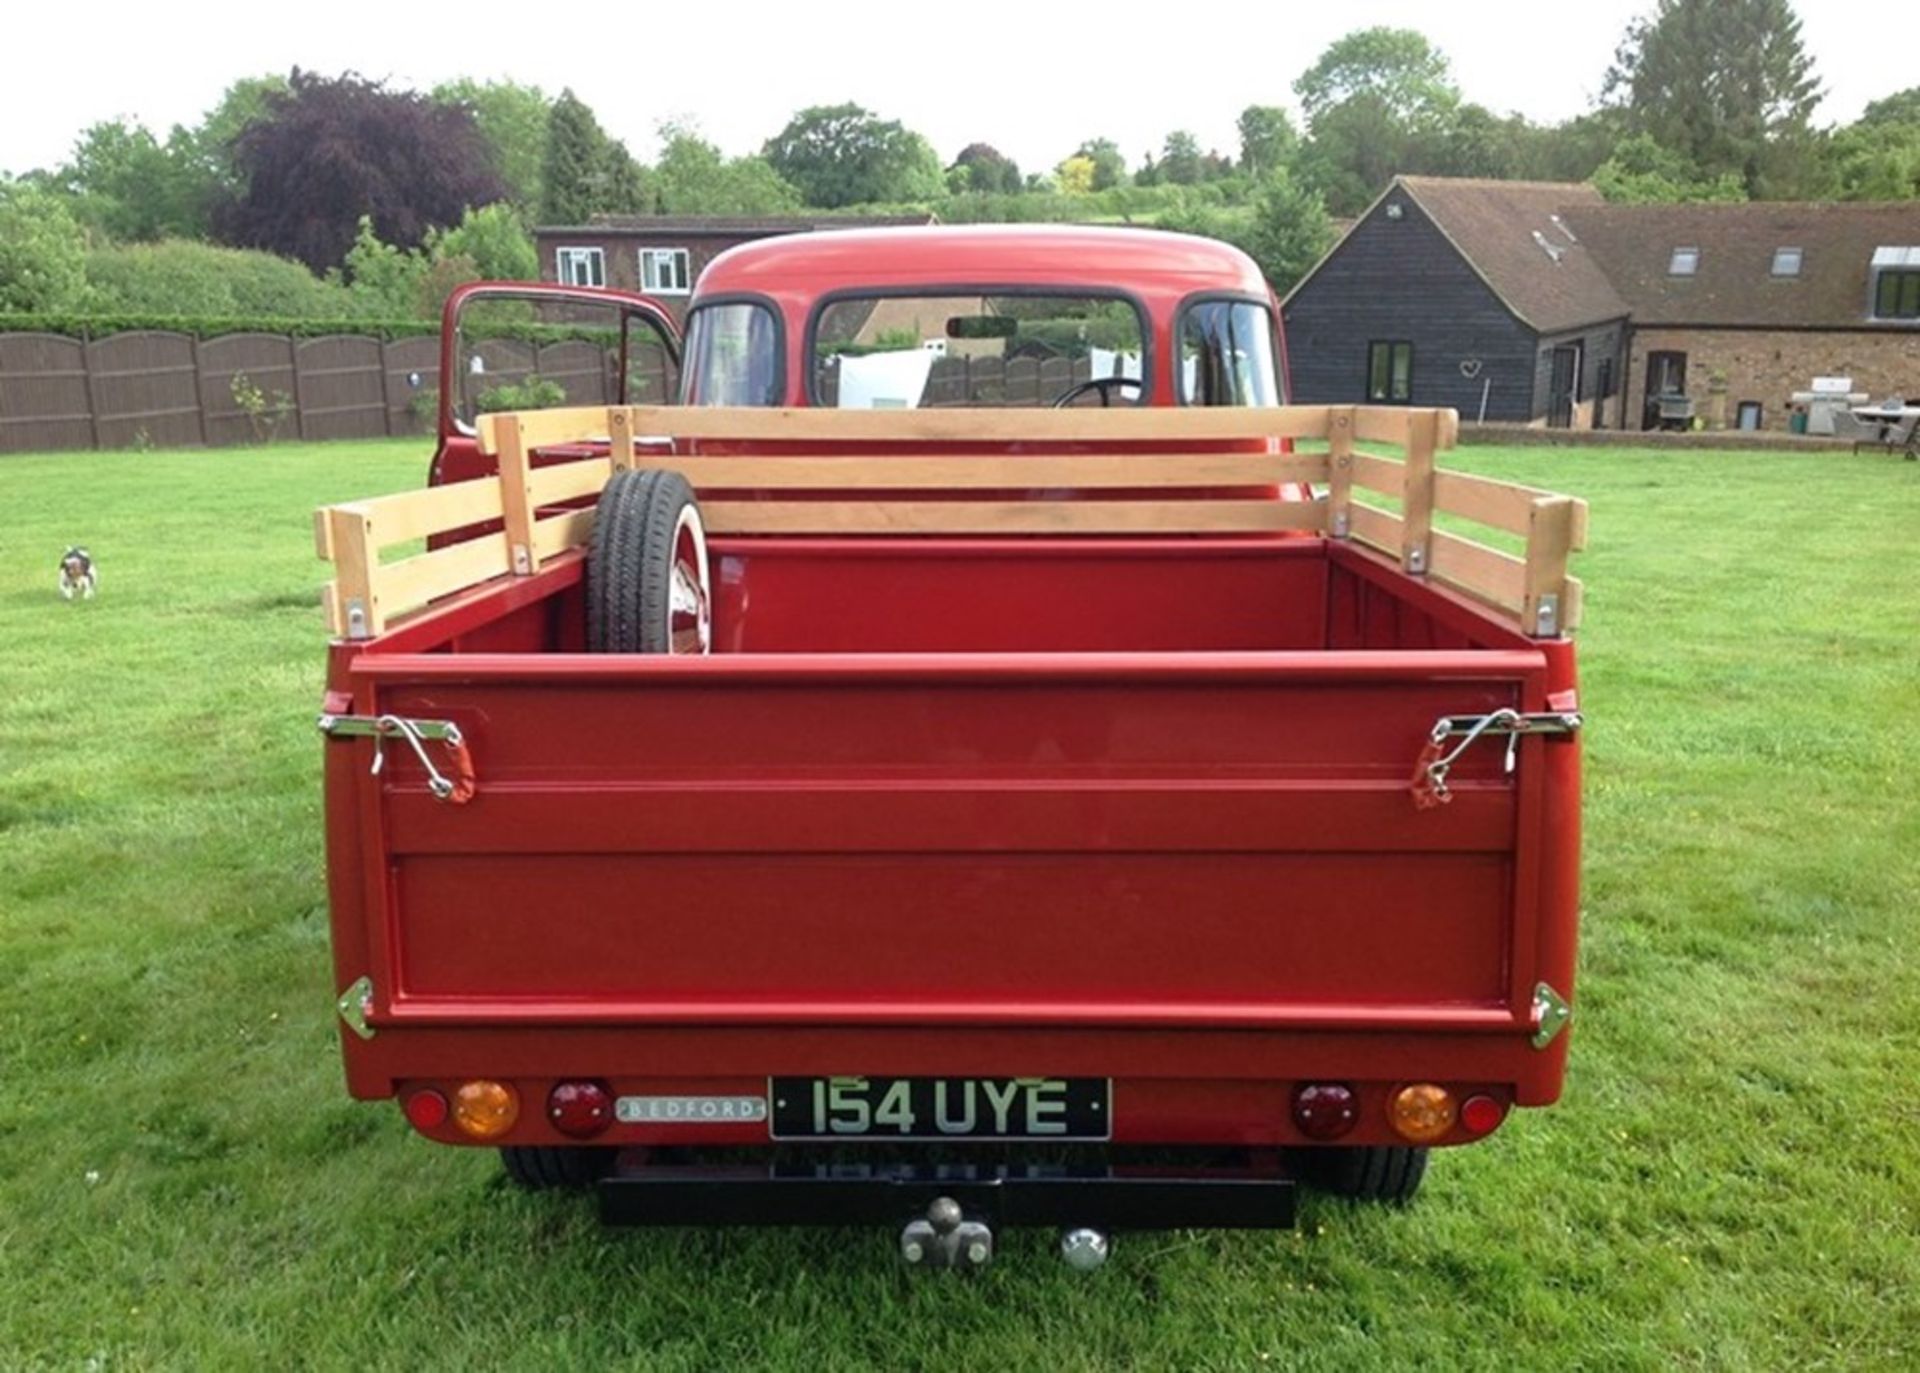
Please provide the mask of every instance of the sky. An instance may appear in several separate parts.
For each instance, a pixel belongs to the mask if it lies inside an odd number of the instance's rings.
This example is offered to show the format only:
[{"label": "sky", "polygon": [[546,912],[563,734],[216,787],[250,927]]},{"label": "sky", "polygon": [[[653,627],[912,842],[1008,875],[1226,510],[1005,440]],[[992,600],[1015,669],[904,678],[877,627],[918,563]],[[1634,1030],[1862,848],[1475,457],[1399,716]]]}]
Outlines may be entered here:
[{"label": "sky", "polygon": [[[15,174],[64,161],[83,127],[125,116],[163,132],[176,123],[194,124],[234,78],[301,67],[331,75],[347,69],[418,89],[461,75],[573,89],[638,156],[651,159],[662,119],[690,121],[730,154],[756,151],[799,107],[853,101],[927,135],[945,163],[972,141],[990,142],[1030,171],[1046,171],[1089,137],[1111,137],[1134,166],[1174,128],[1192,129],[1203,147],[1237,154],[1236,115],[1249,103],[1294,106],[1291,83],[1334,38],[1371,24],[1419,28],[1448,55],[1467,99],[1549,123],[1588,109],[1626,24],[1655,0],[1472,0],[1352,0],[1331,4],[1025,0],[809,0],[615,4],[347,3],[134,3],[100,0],[82,7],[86,34],[75,32],[75,12],[46,2],[14,6],[0,37],[7,75],[0,85],[0,170]],[[1804,39],[1828,92],[1816,120],[1847,123],[1871,100],[1920,83],[1913,57],[1913,0],[1799,0]]]}]

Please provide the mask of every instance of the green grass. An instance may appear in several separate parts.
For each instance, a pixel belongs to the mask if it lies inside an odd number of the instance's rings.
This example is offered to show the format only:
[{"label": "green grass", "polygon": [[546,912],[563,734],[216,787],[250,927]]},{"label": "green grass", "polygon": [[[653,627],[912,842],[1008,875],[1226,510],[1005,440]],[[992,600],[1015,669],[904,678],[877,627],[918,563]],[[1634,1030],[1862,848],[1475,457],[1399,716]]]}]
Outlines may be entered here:
[{"label": "green grass", "polygon": [[[314,730],[323,654],[308,514],[317,503],[416,484],[425,453],[398,445],[0,458],[0,1368],[439,1367],[851,1368],[1909,1367],[1920,1342],[1920,1099],[1920,467],[1878,457],[1464,449],[1460,465],[1587,495],[1594,508],[1584,657],[1589,830],[1582,976],[1568,1096],[1556,1110],[1521,1113],[1487,1144],[1440,1156],[1417,1205],[1398,1213],[1309,1198],[1297,1234],[1123,1237],[1110,1267],[1086,1281],[1062,1271],[1045,1236],[1020,1234],[980,1280],[928,1280],[897,1269],[886,1233],[602,1233],[583,1199],[505,1191],[489,1155],[426,1146],[388,1105],[351,1104],[341,1086],[330,1001]],[[96,603],[64,605],[53,591],[55,559],[70,540],[88,543],[104,569]]]}]

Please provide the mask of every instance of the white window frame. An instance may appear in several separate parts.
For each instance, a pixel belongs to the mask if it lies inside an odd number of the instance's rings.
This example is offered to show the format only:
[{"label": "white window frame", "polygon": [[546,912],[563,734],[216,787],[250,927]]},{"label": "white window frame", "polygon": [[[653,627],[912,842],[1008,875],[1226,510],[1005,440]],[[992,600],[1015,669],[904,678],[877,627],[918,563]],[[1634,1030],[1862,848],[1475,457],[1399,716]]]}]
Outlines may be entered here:
[{"label": "white window frame", "polygon": [[[563,286],[605,288],[606,282],[604,250],[599,246],[571,245],[555,247],[556,281]],[[578,264],[590,264],[589,280],[577,280],[573,269]]]},{"label": "white window frame", "polygon": [[[687,295],[691,289],[691,271],[690,250],[684,247],[640,248],[638,254],[641,288],[643,293],[657,295]],[[663,262],[667,268],[663,278],[660,268]]]},{"label": "white window frame", "polygon": [[[1802,272],[1805,254],[1802,248],[1794,246],[1783,246],[1775,249],[1770,271],[1770,275],[1775,278],[1798,278]],[[1791,262],[1791,270],[1783,270],[1783,264]]]},{"label": "white window frame", "polygon": [[1668,275],[1676,277],[1697,277],[1701,254],[1701,248],[1694,246],[1680,246],[1673,249],[1669,260]]}]

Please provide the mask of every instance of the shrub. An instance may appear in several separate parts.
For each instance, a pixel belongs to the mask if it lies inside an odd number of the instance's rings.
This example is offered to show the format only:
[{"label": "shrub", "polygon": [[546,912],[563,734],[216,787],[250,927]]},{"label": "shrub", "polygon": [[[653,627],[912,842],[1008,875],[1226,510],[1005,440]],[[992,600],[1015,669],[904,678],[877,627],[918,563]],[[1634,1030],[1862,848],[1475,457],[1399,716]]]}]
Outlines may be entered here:
[{"label": "shrub", "polygon": [[481,393],[477,400],[477,409],[487,413],[509,411],[545,409],[563,405],[567,398],[564,388],[558,383],[533,374],[520,383],[495,386]]},{"label": "shrub", "polygon": [[88,300],[84,247],[79,227],[61,198],[35,187],[0,182],[0,311],[54,311],[84,308]]},{"label": "shrub", "polygon": [[213,317],[345,317],[359,312],[352,296],[341,287],[314,276],[301,264],[263,252],[228,248],[184,240],[165,240],[150,244],[133,244],[96,249],[86,253],[85,268],[94,306],[103,313],[116,313]]}]

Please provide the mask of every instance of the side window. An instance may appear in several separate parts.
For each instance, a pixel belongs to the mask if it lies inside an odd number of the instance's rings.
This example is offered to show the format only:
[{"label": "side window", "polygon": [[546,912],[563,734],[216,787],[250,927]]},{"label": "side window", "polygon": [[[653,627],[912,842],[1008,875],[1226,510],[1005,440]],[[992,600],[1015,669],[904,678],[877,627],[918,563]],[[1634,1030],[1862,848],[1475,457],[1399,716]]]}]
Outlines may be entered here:
[{"label": "side window", "polygon": [[772,310],[754,301],[725,301],[696,307],[688,323],[682,403],[700,406],[772,406],[781,403],[783,348],[779,321]]},{"label": "side window", "polygon": [[1179,319],[1179,388],[1181,404],[1201,406],[1271,406],[1279,403],[1272,317],[1265,304],[1242,300],[1204,300],[1185,307]]},{"label": "side window", "polygon": [[619,403],[624,396],[633,403],[670,404],[679,387],[672,346],[650,321],[616,301],[490,289],[466,298],[455,322],[455,375],[444,382],[453,388],[452,409],[455,419],[470,430],[483,413]]},{"label": "side window", "polygon": [[668,405],[677,403],[680,389],[679,367],[672,347],[649,316],[629,312],[624,319],[623,356],[625,360],[624,403],[635,405]]},{"label": "side window", "polygon": [[640,250],[640,274],[643,292],[650,294],[676,295],[689,293],[691,287],[690,252],[683,248],[647,248]]},{"label": "side window", "polygon": [[1373,341],[1369,346],[1367,384],[1367,400],[1377,403],[1406,403],[1410,401],[1413,358],[1413,347],[1409,341]]},{"label": "side window", "polygon": [[561,285],[603,288],[606,284],[604,251],[599,247],[564,246],[556,249],[556,279]]}]

